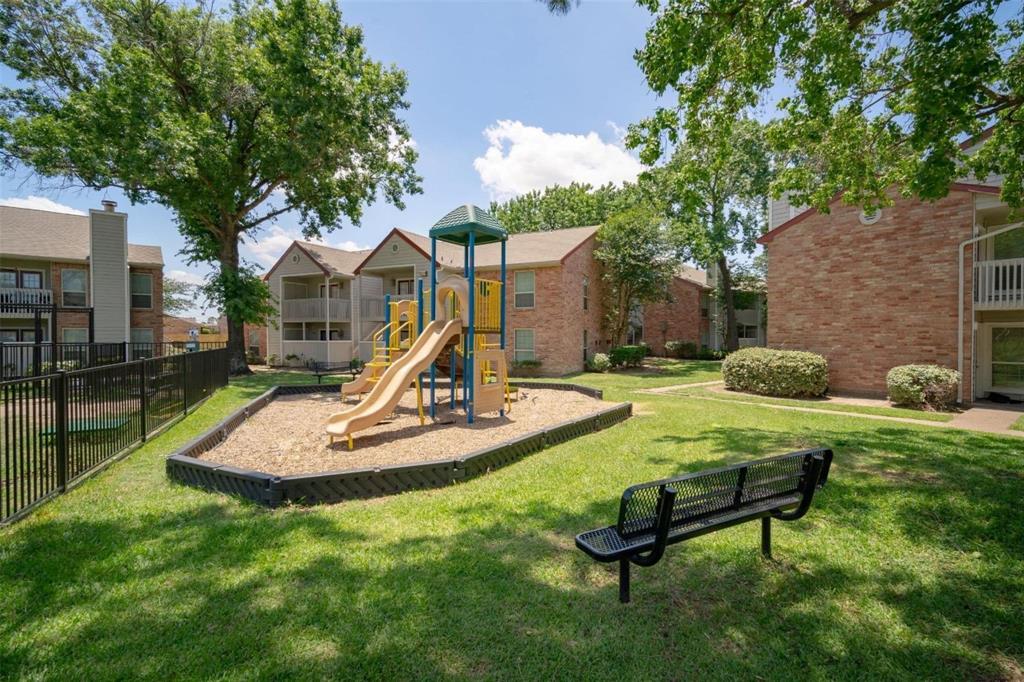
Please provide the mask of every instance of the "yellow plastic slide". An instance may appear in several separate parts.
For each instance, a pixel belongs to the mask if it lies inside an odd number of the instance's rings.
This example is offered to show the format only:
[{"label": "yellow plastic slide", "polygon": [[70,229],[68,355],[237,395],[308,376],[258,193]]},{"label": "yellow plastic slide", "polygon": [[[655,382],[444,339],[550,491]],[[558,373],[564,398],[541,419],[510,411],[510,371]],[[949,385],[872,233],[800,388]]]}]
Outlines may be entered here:
[{"label": "yellow plastic slide", "polygon": [[326,430],[333,442],[336,437],[347,437],[350,449],[352,446],[352,435],[356,432],[372,427],[392,413],[405,391],[415,380],[418,374],[427,370],[436,357],[442,352],[450,340],[462,332],[462,319],[448,321],[436,320],[428,324],[409,350],[389,366],[363,401],[349,409],[329,416]]}]

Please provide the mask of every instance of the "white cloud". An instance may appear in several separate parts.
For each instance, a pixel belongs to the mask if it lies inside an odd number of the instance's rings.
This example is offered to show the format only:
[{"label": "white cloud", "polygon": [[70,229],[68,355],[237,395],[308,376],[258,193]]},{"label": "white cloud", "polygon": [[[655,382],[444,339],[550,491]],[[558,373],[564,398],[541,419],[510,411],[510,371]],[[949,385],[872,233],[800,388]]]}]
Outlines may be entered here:
[{"label": "white cloud", "polygon": [[34,195],[30,195],[26,197],[13,197],[0,200],[0,205],[12,207],[42,210],[83,216],[87,213],[54,201],[48,198]]},{"label": "white cloud", "polygon": [[268,268],[274,264],[294,240],[306,241],[344,250],[365,250],[372,247],[358,244],[351,240],[331,240],[329,234],[327,239],[306,239],[298,229],[286,229],[278,225],[274,225],[269,230],[254,241],[243,245],[243,249],[249,257],[253,259],[263,266]]},{"label": "white cloud", "polygon": [[480,176],[484,188],[488,190],[494,199],[502,200],[533,190],[556,184],[568,184],[574,181],[598,186],[610,182],[617,184],[634,180],[642,170],[642,164],[619,144],[604,141],[595,131],[584,135],[565,133],[549,133],[538,127],[524,125],[521,121],[501,120],[483,132],[490,145],[483,156],[474,159],[474,167]]},{"label": "white cloud", "polygon": [[205,283],[205,279],[201,274],[183,270],[173,270],[166,274],[167,278],[178,280],[190,284],[201,284]]}]

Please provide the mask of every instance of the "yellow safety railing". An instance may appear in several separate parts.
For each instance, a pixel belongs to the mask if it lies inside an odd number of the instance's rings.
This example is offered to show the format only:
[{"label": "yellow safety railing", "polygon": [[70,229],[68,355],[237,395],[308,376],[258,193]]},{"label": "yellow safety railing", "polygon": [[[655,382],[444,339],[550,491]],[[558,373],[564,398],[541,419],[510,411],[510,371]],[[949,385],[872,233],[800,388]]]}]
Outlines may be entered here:
[{"label": "yellow safety railing", "polygon": [[476,329],[496,331],[500,329],[500,313],[502,290],[502,283],[496,280],[476,279],[475,314],[474,324]]}]

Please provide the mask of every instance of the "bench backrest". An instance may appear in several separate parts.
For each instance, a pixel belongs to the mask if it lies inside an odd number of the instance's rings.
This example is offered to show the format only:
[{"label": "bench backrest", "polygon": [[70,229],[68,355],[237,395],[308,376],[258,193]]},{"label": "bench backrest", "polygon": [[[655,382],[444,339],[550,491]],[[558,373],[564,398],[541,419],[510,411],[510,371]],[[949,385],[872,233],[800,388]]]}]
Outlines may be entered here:
[{"label": "bench backrest", "polygon": [[[624,538],[653,533],[656,527],[660,502],[666,487],[672,487],[676,492],[672,513],[672,527],[697,521],[701,519],[768,503],[775,499],[781,500],[806,493],[812,487],[821,487],[826,481],[832,457],[831,449],[812,449],[788,454],[631,486],[622,495],[617,531]],[[820,473],[813,482],[808,475],[815,457],[821,459]]]}]

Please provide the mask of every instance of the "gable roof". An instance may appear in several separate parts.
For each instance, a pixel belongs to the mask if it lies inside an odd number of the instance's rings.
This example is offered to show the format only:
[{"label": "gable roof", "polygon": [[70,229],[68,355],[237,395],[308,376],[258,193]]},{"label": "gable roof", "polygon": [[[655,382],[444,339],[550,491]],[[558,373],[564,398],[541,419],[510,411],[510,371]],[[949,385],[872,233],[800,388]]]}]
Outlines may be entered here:
[{"label": "gable roof", "polygon": [[707,272],[689,265],[683,264],[675,274],[676,278],[692,283],[705,288],[710,288],[708,282]]},{"label": "gable roof", "polygon": [[[0,205],[0,255],[43,259],[53,261],[87,261],[90,253],[90,216]],[[128,243],[127,262],[132,265],[164,266],[161,246],[132,244]]]},{"label": "gable roof", "polygon": [[[760,237],[756,242],[763,245],[770,243],[773,239],[786,230],[811,216],[820,213],[817,209],[812,207],[805,210],[799,214],[780,224]],[[997,186],[960,182],[954,182],[949,185],[949,191],[963,191],[973,193],[1001,195],[1001,188]],[[840,199],[843,193],[839,191],[829,202],[830,207]]]},{"label": "gable roof", "polygon": [[313,260],[333,274],[341,275],[350,277],[354,276],[357,268],[372,250],[364,250],[350,251],[304,241],[297,242]]}]

